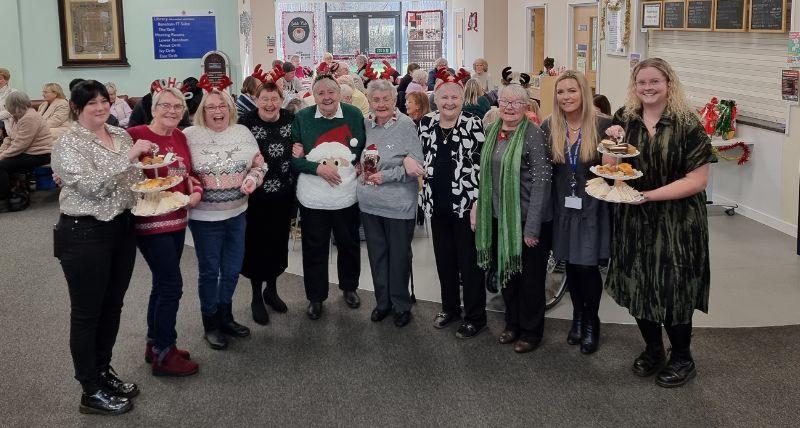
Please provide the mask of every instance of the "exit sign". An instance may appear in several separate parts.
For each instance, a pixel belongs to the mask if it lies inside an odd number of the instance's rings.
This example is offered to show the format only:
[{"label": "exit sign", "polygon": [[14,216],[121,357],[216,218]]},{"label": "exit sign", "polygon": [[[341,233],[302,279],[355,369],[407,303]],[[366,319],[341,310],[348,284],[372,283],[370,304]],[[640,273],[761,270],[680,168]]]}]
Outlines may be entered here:
[{"label": "exit sign", "polygon": [[390,54],[391,52],[391,48],[387,47],[382,47],[378,48],[375,48],[374,51],[375,54]]}]

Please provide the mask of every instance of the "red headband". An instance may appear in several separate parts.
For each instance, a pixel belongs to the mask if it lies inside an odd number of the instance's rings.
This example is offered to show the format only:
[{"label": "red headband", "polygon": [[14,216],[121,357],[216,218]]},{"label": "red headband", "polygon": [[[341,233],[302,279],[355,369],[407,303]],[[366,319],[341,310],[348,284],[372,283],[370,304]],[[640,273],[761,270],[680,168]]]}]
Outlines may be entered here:
[{"label": "red headband", "polygon": [[464,81],[470,79],[470,73],[465,70],[464,68],[460,68],[457,74],[454,76],[448,73],[446,67],[442,66],[437,69],[436,75],[436,79],[440,81],[436,84],[435,89],[446,83],[453,83],[457,84],[463,88],[464,86]]},{"label": "red headband", "polygon": [[387,60],[383,60],[382,62],[384,65],[384,69],[380,76],[381,79],[388,80],[392,80],[394,74],[399,74],[390,64]]},{"label": "red headband", "polygon": [[380,78],[372,67],[372,63],[370,60],[366,65],[364,73],[364,75],[367,79],[372,80],[376,80]]},{"label": "red headband", "polygon": [[207,92],[211,92],[212,90],[216,89],[220,91],[224,91],[228,87],[232,85],[233,83],[227,75],[223,75],[222,79],[220,81],[216,86],[211,83],[209,78],[208,78],[207,74],[203,74],[198,82],[197,86],[201,88]]}]

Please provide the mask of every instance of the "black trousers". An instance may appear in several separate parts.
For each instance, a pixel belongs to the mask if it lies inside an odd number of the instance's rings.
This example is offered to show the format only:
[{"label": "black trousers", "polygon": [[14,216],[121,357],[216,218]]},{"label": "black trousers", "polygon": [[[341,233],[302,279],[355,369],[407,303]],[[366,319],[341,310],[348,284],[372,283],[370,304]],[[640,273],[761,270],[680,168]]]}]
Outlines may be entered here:
[{"label": "black trousers", "polygon": [[[672,325],[671,307],[667,311],[667,316],[663,324],[669,338],[672,349],[672,357],[682,359],[691,359],[690,344],[691,346],[692,325],[690,321],[688,324],[678,324]],[[635,318],[643,339],[646,345],[646,352],[653,354],[654,353],[663,351],[662,323],[643,319]]]},{"label": "black trousers", "polygon": [[321,302],[327,299],[329,289],[328,266],[329,250],[331,231],[335,237],[337,248],[337,265],[339,284],[339,288],[344,291],[355,291],[358,287],[360,272],[359,210],[358,203],[346,208],[337,210],[325,210],[311,209],[300,205],[304,282],[307,297],[310,302]]},{"label": "black trousers", "polygon": [[394,308],[397,313],[410,310],[412,305],[409,288],[411,245],[415,224],[415,219],[396,219],[362,213],[362,223],[364,227],[377,307],[380,311]]},{"label": "black trousers", "polygon": [[0,200],[9,199],[11,188],[9,174],[15,172],[33,169],[33,168],[50,163],[50,154],[35,155],[21,154],[16,156],[0,160]]},{"label": "black trousers", "polygon": [[[519,332],[521,339],[533,342],[539,341],[543,337],[545,308],[545,284],[547,272],[547,263],[551,246],[552,234],[552,222],[542,223],[540,232],[539,243],[534,247],[529,247],[523,243],[522,248],[522,273],[512,277],[503,289],[502,293],[506,308],[505,315],[506,329]],[[495,245],[496,247],[497,227],[496,220],[493,225]],[[497,260],[495,247],[495,260]]]},{"label": "black trousers", "polygon": [[598,312],[603,289],[602,282],[602,277],[599,270],[599,266],[576,265],[567,263],[566,270],[569,291],[573,306],[574,316],[581,314],[584,321],[594,321],[598,316]]},{"label": "black trousers", "polygon": [[459,277],[463,292],[464,316],[466,321],[481,325],[486,324],[486,293],[482,279],[483,275],[477,264],[477,253],[475,245],[475,235],[471,228],[469,218],[461,218],[446,216],[441,217],[433,215],[430,220],[430,224],[436,265],[440,282],[442,299],[442,310],[448,313],[461,314],[461,299],[459,285]]},{"label": "black trousers", "polygon": [[70,317],[70,346],[75,372],[75,377],[83,386],[85,391],[89,392],[97,388],[98,373],[110,365],[113,349],[119,328],[121,311],[135,262],[136,248],[132,216],[128,210],[107,223],[89,216],[73,217],[62,214],[55,230],[54,239],[55,254],[60,260],[69,289],[71,310]]}]

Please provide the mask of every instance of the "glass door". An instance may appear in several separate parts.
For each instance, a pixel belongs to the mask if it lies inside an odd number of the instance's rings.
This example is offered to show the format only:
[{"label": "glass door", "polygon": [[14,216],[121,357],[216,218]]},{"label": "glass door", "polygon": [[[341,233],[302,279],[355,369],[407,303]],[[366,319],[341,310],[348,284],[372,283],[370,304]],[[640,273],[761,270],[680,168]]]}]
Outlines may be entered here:
[{"label": "glass door", "polygon": [[382,60],[387,60],[395,69],[400,70],[401,44],[400,12],[327,12],[328,27],[327,48],[334,55],[334,59],[346,62],[354,72],[355,64],[354,57],[358,54],[364,54],[374,62],[373,66],[379,74],[383,69]]}]

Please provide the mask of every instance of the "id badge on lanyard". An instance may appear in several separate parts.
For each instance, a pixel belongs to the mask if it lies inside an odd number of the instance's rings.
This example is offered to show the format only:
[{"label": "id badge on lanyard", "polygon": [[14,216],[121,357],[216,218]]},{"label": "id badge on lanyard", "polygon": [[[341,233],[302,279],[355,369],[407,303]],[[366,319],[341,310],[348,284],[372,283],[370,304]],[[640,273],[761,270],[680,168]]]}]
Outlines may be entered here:
[{"label": "id badge on lanyard", "polygon": [[579,132],[577,140],[571,147],[567,146],[567,158],[571,173],[570,180],[571,195],[565,197],[564,206],[567,208],[580,210],[582,207],[582,199],[576,195],[577,180],[576,176],[579,159],[580,148],[582,143],[582,134]]}]

